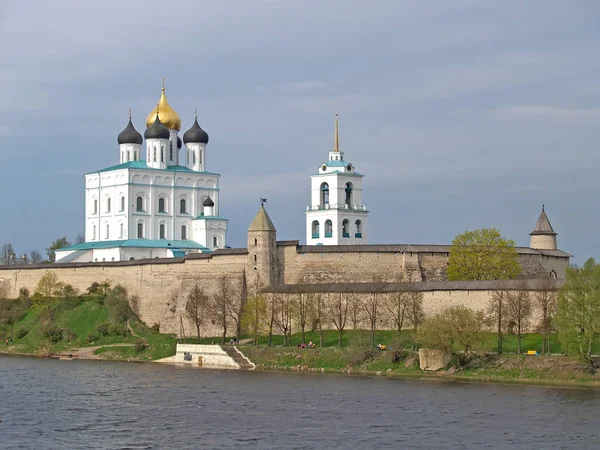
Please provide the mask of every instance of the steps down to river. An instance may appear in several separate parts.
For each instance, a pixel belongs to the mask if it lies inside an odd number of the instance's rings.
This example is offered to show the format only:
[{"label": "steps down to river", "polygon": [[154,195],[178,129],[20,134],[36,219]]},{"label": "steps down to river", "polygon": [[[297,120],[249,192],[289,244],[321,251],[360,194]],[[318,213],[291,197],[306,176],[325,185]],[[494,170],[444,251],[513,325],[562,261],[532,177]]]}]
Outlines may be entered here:
[{"label": "steps down to river", "polygon": [[237,347],[231,346],[221,345],[221,348],[239,365],[241,370],[252,370],[256,367],[248,358],[241,353]]}]

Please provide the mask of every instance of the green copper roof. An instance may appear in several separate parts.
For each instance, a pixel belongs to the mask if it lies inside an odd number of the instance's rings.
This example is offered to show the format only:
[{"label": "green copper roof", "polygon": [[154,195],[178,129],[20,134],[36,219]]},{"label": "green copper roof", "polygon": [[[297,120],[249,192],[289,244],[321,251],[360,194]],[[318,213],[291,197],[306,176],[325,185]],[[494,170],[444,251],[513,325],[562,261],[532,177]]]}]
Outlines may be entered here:
[{"label": "green copper roof", "polygon": [[150,167],[147,165],[145,160],[138,160],[136,161],[132,161],[116,165],[110,167],[95,171],[90,172],[85,174],[86,175],[95,173],[112,171],[126,169],[158,170],[178,172],[199,173],[203,173],[213,175],[219,175],[219,174],[208,172],[200,172],[192,170],[184,166],[176,165],[178,166],[168,166],[164,169],[158,169]]},{"label": "green copper roof", "polygon": [[247,231],[277,231],[274,225],[266,211],[263,204],[261,206],[250,226]]},{"label": "green copper roof", "polygon": [[139,239],[131,239],[127,240],[118,240],[102,241],[86,242],[59,249],[58,251],[78,250],[103,249],[118,247],[152,248],[185,249],[198,249],[203,251],[201,252],[210,252],[209,249],[194,241],[188,240],[169,240],[163,239],[159,240]]}]

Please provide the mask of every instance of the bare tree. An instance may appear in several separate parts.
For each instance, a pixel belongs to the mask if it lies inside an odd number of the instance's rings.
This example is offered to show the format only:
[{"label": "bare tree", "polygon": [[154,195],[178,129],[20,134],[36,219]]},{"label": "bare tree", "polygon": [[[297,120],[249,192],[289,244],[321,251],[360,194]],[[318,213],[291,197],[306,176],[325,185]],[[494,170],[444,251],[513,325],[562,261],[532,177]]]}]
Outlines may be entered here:
[{"label": "bare tree", "polygon": [[78,244],[85,243],[85,236],[83,234],[79,233],[78,233],[75,239],[75,242],[73,243]]},{"label": "bare tree", "polygon": [[339,332],[338,347],[342,346],[343,332],[345,328],[348,314],[349,303],[344,299],[343,294],[339,293],[340,294],[327,294],[324,300],[323,305],[325,314],[327,317],[334,325]]},{"label": "bare tree", "polygon": [[524,290],[518,290],[520,291],[509,292],[506,297],[505,311],[507,320],[515,323],[518,337],[517,346],[517,352],[521,354],[521,341],[523,330],[528,326],[532,311],[531,302],[529,292]]},{"label": "bare tree", "polygon": [[292,307],[292,302],[290,296],[287,294],[274,294],[275,299],[274,301],[276,306],[275,311],[276,312],[274,320],[275,324],[283,334],[284,339],[283,344],[285,346],[291,344]]},{"label": "bare tree", "polygon": [[305,332],[307,323],[311,314],[312,314],[314,306],[314,297],[310,294],[298,294],[295,298],[293,310],[296,321],[301,331],[301,343],[305,345]]},{"label": "bare tree", "polygon": [[31,250],[29,253],[29,260],[31,264],[38,264],[42,262],[42,256],[40,252],[36,250]]},{"label": "bare tree", "polygon": [[503,330],[505,323],[505,317],[504,308],[507,292],[500,290],[493,292],[492,296],[489,302],[489,317],[495,324],[497,331],[497,353],[500,354],[503,352]]},{"label": "bare tree", "polygon": [[210,307],[209,297],[199,285],[198,283],[195,283],[188,294],[185,309],[186,314],[189,319],[193,321],[195,326],[196,326],[198,339],[199,341],[201,336],[200,329],[204,321]]},{"label": "bare tree", "polygon": [[277,309],[278,305],[276,302],[276,295],[271,293],[266,295],[267,314],[268,318],[267,317],[268,335],[268,346],[272,346],[272,341],[273,331],[275,324],[275,320],[277,313]]},{"label": "bare tree", "polygon": [[14,248],[11,242],[3,245],[0,250],[0,264],[5,265],[12,265],[16,263],[16,256]]},{"label": "bare tree", "polygon": [[366,297],[363,302],[363,307],[366,314],[366,318],[370,328],[371,334],[371,343],[372,347],[375,347],[375,332],[377,328],[377,323],[379,316],[379,311],[381,299],[381,294],[374,292],[370,292]]},{"label": "bare tree", "polygon": [[303,294],[309,297],[308,301],[311,305],[311,309],[309,309],[309,315],[311,326],[311,331],[318,330],[319,334],[319,344],[322,348],[324,342],[323,333],[323,324],[326,319],[325,302],[325,298],[324,294],[318,293],[312,293],[308,294]]},{"label": "bare tree", "polygon": [[225,344],[227,333],[227,328],[229,316],[229,305],[233,300],[233,289],[230,281],[226,276],[221,276],[217,282],[217,289],[213,297],[211,312],[214,319],[221,327],[222,331],[222,344]]},{"label": "bare tree", "polygon": [[363,304],[362,299],[359,293],[350,293],[348,295],[349,309],[350,319],[352,323],[352,327],[353,331],[357,331],[360,324],[364,318]]},{"label": "bare tree", "polygon": [[537,304],[541,312],[540,324],[538,325],[538,329],[542,337],[542,344],[541,353],[544,354],[545,348],[548,355],[551,351],[551,335],[554,330],[554,320],[557,310],[557,296],[556,292],[545,290],[541,290],[534,294],[535,303]]},{"label": "bare tree", "polygon": [[416,347],[416,343],[417,333],[419,328],[423,322],[425,318],[423,308],[423,292],[411,291],[409,297],[408,318],[413,327],[413,332],[412,349],[414,350]]},{"label": "bare tree", "polygon": [[232,286],[231,289],[230,303],[226,305],[228,317],[232,319],[234,323],[235,327],[235,332],[236,340],[239,344],[240,333],[241,335],[242,318],[244,303],[244,299],[246,292],[245,279],[245,275],[239,288]]},{"label": "bare tree", "polygon": [[406,318],[409,314],[409,308],[411,296],[410,292],[405,291],[403,292],[396,292],[389,295],[383,305],[389,316],[396,328],[399,336],[400,336]]}]

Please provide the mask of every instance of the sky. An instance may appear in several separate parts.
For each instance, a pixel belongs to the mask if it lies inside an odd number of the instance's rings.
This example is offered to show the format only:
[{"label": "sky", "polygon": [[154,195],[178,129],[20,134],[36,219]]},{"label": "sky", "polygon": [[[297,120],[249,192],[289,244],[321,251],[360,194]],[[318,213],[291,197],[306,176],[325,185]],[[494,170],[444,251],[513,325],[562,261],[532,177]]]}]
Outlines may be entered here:
[{"label": "sky", "polygon": [[3,194],[0,243],[11,242],[19,254],[35,249],[42,252],[58,236],[73,238],[84,229],[84,174],[119,163],[117,136],[127,123],[128,108],[132,108],[134,125],[143,133],[145,117],[158,101],[163,75],[170,104],[182,117],[182,133],[191,126],[196,106],[200,124],[209,134],[207,170],[221,173],[221,215],[229,218],[228,245],[245,246],[247,229],[264,196],[279,240],[305,239],[305,210],[309,200],[309,177],[328,156],[333,147],[334,113],[339,110],[340,147],[349,161],[363,174],[363,199],[369,210],[369,243],[449,244],[457,233],[492,226],[519,245],[527,245],[543,204],[558,237],[559,248],[573,254],[577,263],[600,256],[599,222],[600,116],[599,2],[592,0],[499,0],[363,1],[273,0],[82,2],[78,0],[34,1],[1,0],[0,5],[0,190]]}]

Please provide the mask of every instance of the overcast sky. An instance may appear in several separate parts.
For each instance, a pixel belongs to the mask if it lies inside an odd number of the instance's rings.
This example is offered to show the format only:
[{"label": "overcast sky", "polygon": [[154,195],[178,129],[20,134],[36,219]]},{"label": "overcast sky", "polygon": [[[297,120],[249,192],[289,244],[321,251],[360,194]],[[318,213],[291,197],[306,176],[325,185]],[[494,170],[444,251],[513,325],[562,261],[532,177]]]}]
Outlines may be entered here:
[{"label": "overcast sky", "polygon": [[73,238],[84,229],[83,173],[118,164],[117,134],[124,128],[131,107],[135,126],[143,133],[145,118],[160,97],[161,77],[166,76],[169,102],[182,117],[182,133],[192,124],[194,107],[198,107],[199,124],[210,134],[207,156],[208,170],[221,173],[221,213],[230,219],[228,237],[230,246],[245,246],[245,232],[258,207],[259,196],[268,198],[267,209],[277,228],[278,239],[305,239],[305,208],[309,200],[309,177],[332,150],[334,110],[340,111],[340,147],[363,177],[363,198],[369,210],[370,243],[450,243],[455,235],[469,229],[495,227],[520,245],[527,245],[543,202],[562,249],[575,255],[579,264],[590,256],[600,257],[599,221],[600,117],[600,4],[596,1],[530,0],[344,1],[106,1],[102,2],[1,0],[0,5],[0,140],[0,188],[3,195],[0,243],[12,242],[19,253],[44,248],[59,235]]}]

